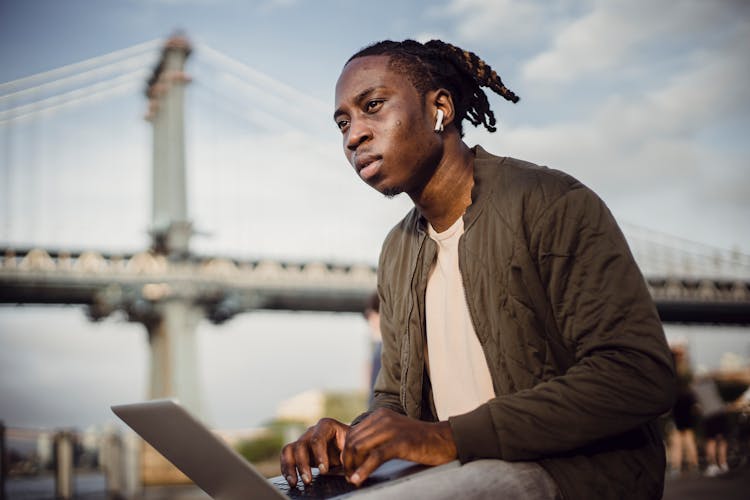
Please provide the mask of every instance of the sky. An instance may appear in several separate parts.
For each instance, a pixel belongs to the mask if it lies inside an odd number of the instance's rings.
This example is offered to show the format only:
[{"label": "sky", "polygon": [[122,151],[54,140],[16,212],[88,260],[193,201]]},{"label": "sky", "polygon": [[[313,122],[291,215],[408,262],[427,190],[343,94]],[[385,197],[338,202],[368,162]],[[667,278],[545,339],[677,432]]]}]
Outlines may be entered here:
[{"label": "sky", "polygon": [[[489,95],[500,125],[495,135],[468,127],[466,143],[566,171],[597,191],[620,222],[708,246],[750,254],[750,145],[745,137],[750,129],[750,5],[743,1],[668,0],[663,2],[570,0],[556,2],[508,0],[379,1],[227,0],[0,0],[0,85],[166,37],[180,29],[194,44],[186,69],[192,78],[186,94],[186,133],[190,215],[200,233],[192,241],[196,252],[240,257],[375,263],[383,236],[411,206],[406,196],[387,201],[356,178],[341,153],[340,137],[331,120],[334,84],[346,59],[364,45],[383,39],[442,39],[473,51],[490,64],[522,101],[515,105]],[[47,94],[0,102],[2,165],[0,173],[0,243],[7,245],[137,252],[149,244],[151,140],[142,83],[158,58],[159,41],[140,53],[121,93],[9,124],[2,122],[3,110]],[[108,421],[107,404],[142,398],[146,383],[147,348],[143,327],[113,318],[92,325],[78,308],[0,307],[0,418],[15,426],[96,425]],[[278,400],[309,388],[351,388],[363,385],[367,353],[366,325],[359,315],[252,313],[241,316],[220,327],[199,325],[200,369],[207,417],[224,428],[254,425],[271,415]],[[718,350],[706,362],[717,363]]]}]

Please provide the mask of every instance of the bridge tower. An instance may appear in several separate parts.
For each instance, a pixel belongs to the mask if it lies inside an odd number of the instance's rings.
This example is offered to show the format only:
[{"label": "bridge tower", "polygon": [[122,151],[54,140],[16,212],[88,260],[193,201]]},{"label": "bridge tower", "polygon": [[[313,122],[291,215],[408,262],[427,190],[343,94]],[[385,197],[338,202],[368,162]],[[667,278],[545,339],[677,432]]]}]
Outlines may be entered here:
[{"label": "bridge tower", "polygon": [[[146,94],[149,99],[148,119],[153,125],[153,168],[152,203],[152,251],[165,256],[173,264],[177,265],[188,257],[192,225],[188,218],[185,157],[184,118],[184,88],[189,81],[184,68],[192,47],[184,36],[172,36],[166,43],[159,62],[149,80]],[[163,284],[155,284],[150,289],[153,309],[140,320],[147,327],[151,353],[150,376],[150,398],[174,397],[196,414],[202,414],[197,364],[196,328],[204,313],[191,295],[174,290]]]}]

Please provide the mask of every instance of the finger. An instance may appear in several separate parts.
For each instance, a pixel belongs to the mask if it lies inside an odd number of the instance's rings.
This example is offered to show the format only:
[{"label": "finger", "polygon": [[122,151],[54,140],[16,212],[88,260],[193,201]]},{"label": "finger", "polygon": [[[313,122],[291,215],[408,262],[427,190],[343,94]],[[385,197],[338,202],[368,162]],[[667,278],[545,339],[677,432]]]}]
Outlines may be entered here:
[{"label": "finger", "polygon": [[383,463],[388,459],[382,448],[377,448],[369,453],[367,457],[361,465],[347,479],[358,487]]},{"label": "finger", "polygon": [[[330,465],[329,452],[330,447],[329,443],[336,442],[336,429],[331,425],[319,425],[309,439],[311,453],[316,465],[322,474],[327,474]],[[338,451],[334,451],[335,455],[338,455]]]},{"label": "finger", "polygon": [[341,429],[336,432],[334,440],[328,441],[329,448],[328,453],[329,463],[328,465],[329,471],[335,467],[343,466],[342,456],[346,438],[346,429]]},{"label": "finger", "polygon": [[347,475],[351,475],[365,461],[372,451],[381,446],[391,439],[392,434],[392,430],[388,429],[381,430],[375,429],[353,436],[347,436],[346,443],[343,454],[343,464]]},{"label": "finger", "polygon": [[301,479],[306,484],[310,484],[312,478],[312,474],[310,466],[310,459],[309,450],[307,444],[302,444],[299,440],[294,447],[294,458],[296,463],[296,467],[300,474]]},{"label": "finger", "polygon": [[295,463],[293,448],[294,444],[288,444],[282,448],[280,459],[280,466],[281,472],[291,487],[295,487],[297,483],[297,479],[296,462]]},{"label": "finger", "polygon": [[383,430],[388,429],[388,424],[381,421],[371,421],[369,422],[363,422],[353,428],[346,436],[346,443],[355,442],[368,439],[377,434],[381,433]]},{"label": "finger", "polygon": [[349,438],[347,438],[346,443],[341,453],[340,459],[344,468],[345,474],[348,476],[356,470],[357,466],[356,456],[359,452],[359,448],[351,444]]},{"label": "finger", "polygon": [[347,435],[347,440],[354,439],[365,438],[377,433],[379,433],[386,429],[392,428],[394,423],[394,415],[396,415],[393,411],[381,408],[381,409],[376,410],[363,420],[356,426],[351,428],[351,430]]},{"label": "finger", "polygon": [[348,426],[344,426],[337,430],[336,435],[336,444],[340,453],[343,451],[348,434],[352,431],[352,427]]}]

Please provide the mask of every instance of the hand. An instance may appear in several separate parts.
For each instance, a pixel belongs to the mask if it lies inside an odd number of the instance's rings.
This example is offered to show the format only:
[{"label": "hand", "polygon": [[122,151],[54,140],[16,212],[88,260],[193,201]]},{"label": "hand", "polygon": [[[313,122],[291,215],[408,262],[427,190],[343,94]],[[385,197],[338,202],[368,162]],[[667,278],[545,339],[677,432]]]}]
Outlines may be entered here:
[{"label": "hand", "polygon": [[326,474],[332,467],[341,466],[341,454],[344,446],[345,436],[351,427],[329,418],[323,418],[315,426],[311,427],[296,441],[287,445],[282,449],[280,458],[281,466],[281,471],[289,484],[293,487],[297,485],[297,474],[298,470],[304,483],[309,485],[312,480],[312,475],[310,462],[311,458],[322,474]]},{"label": "hand", "polygon": [[429,423],[413,419],[384,408],[376,410],[356,426],[351,428],[346,438],[342,456],[345,472],[348,480],[358,486],[382,463],[393,458],[401,458],[428,465],[437,465],[449,462],[457,457],[456,445],[448,422]]}]

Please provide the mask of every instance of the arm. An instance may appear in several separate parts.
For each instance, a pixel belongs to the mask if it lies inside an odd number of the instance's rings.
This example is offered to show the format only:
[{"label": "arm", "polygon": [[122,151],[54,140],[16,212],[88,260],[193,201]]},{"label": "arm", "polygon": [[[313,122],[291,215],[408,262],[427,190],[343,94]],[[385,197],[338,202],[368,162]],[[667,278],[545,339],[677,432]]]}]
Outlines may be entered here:
[{"label": "arm", "polygon": [[[383,340],[383,352],[381,369],[375,385],[373,402],[369,411],[356,418],[346,438],[342,459],[348,480],[358,486],[382,463],[394,457],[429,465],[438,465],[456,459],[456,449],[451,430],[447,422],[430,423],[407,417],[401,402],[401,349],[403,327],[394,322],[394,299],[379,274],[380,313],[381,329]],[[378,270],[384,269],[383,261],[387,258],[384,250]]]},{"label": "arm", "polygon": [[735,401],[731,402],[729,406],[732,411],[736,411],[740,412],[747,411],[750,407],[750,388],[747,388]]},{"label": "arm", "polygon": [[587,188],[578,186],[554,201],[537,219],[530,229],[530,248],[558,330],[575,361],[565,374],[516,393],[497,397],[473,411],[450,419],[462,461],[485,457],[512,460],[534,460],[570,451],[635,428],[663,413],[671,407],[674,396],[674,372],[671,358],[656,311],[641,274],[614,219],[599,198]]},{"label": "arm", "polygon": [[385,408],[379,408],[371,413],[357,425],[352,427],[347,436],[342,459],[348,480],[358,486],[382,463],[393,458],[400,458],[427,465],[440,465],[456,458],[456,448],[452,433],[448,422],[426,422],[414,419]]}]

